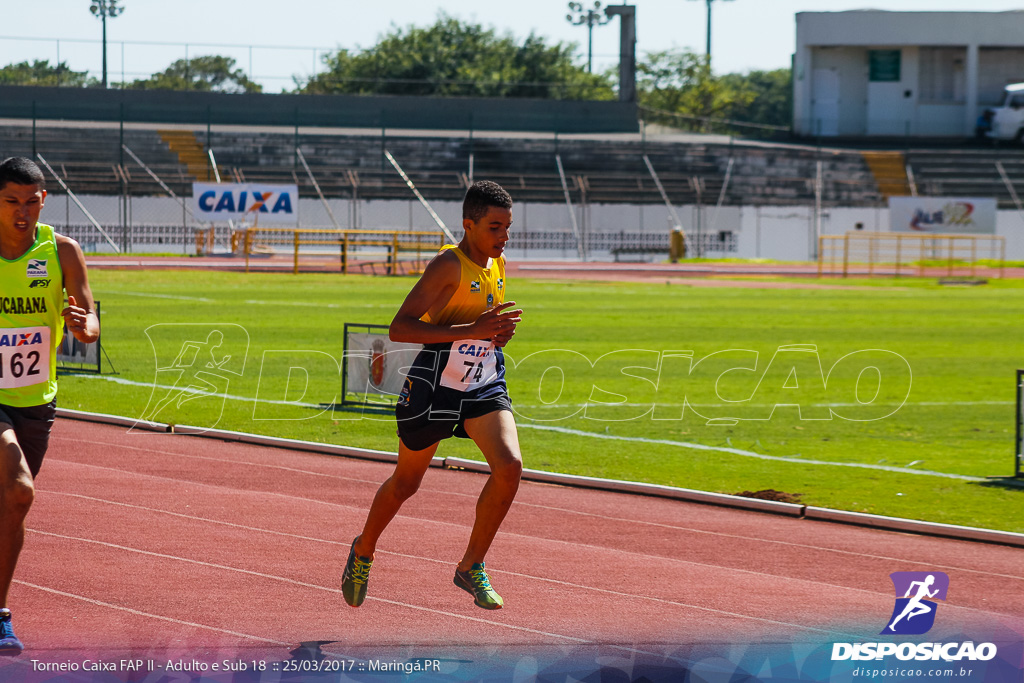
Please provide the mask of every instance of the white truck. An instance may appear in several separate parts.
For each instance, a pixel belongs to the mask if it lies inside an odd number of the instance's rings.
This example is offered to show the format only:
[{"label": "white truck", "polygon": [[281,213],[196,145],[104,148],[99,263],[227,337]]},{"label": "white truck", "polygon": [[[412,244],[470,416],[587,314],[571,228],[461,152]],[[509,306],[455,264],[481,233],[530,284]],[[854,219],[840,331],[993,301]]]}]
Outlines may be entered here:
[{"label": "white truck", "polygon": [[1019,142],[1024,142],[1024,83],[1016,83],[1005,86],[1003,103],[997,107],[987,109],[978,121],[979,131],[989,138],[996,140],[1013,140]]}]

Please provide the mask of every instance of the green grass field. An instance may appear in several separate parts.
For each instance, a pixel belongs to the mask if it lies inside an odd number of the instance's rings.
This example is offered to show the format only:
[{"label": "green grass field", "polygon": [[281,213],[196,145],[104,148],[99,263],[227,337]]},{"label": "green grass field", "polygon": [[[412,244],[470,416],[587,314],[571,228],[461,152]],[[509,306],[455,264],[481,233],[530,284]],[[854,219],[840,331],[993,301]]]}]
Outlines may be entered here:
[{"label": "green grass field", "polygon": [[[516,407],[526,467],[655,483],[728,493],[771,489],[797,495],[806,504],[885,515],[1024,532],[1024,490],[1013,481],[1014,371],[1024,365],[1020,320],[1024,314],[1024,281],[994,281],[985,287],[957,288],[907,279],[842,282],[838,289],[791,289],[515,280],[510,291],[525,311],[517,336],[508,347],[510,391]],[[314,408],[340,400],[343,323],[387,324],[412,284],[412,279],[357,276],[95,270],[90,275],[95,296],[102,302],[103,344],[117,371],[100,377],[62,376],[60,406],[140,418],[151,413],[173,378],[157,368],[171,366],[185,339],[204,341],[211,328],[226,331],[220,352],[233,355],[220,374],[231,377],[226,399],[205,397],[162,409],[156,420],[389,450],[398,448],[393,417],[376,412]],[[480,458],[470,441],[448,440],[438,454]]]}]

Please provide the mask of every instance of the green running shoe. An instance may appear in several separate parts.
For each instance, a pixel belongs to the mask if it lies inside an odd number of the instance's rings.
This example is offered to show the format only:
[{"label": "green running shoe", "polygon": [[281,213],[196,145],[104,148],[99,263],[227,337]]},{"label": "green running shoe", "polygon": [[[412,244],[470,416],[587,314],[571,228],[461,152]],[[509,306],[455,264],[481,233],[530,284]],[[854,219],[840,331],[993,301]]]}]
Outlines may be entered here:
[{"label": "green running shoe", "polygon": [[342,580],[342,591],[346,603],[352,607],[359,607],[365,599],[369,572],[372,565],[372,559],[361,557],[355,555],[354,546],[354,540],[346,562]]},{"label": "green running shoe", "polygon": [[456,570],[454,584],[474,596],[476,605],[484,609],[495,610],[503,608],[503,599],[493,589],[490,584],[489,578],[485,570],[485,563],[474,563],[467,572]]}]

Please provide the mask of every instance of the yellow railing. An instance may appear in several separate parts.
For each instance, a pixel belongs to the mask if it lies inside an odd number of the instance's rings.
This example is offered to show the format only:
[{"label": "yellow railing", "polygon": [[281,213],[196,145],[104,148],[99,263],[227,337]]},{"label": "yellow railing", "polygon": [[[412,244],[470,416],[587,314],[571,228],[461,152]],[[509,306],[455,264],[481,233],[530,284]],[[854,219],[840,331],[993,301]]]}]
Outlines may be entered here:
[{"label": "yellow railing", "polygon": [[916,275],[975,276],[980,258],[998,263],[998,277],[1002,277],[1005,258],[1005,237],[985,235],[850,231],[843,235],[819,237],[818,254],[818,277],[825,275],[847,277],[852,274],[881,275]]},{"label": "yellow railing", "polygon": [[300,251],[303,246],[337,247],[341,272],[347,274],[352,263],[352,257],[357,251],[365,255],[364,248],[383,248],[383,252],[375,252],[369,255],[384,255],[383,262],[370,260],[362,262],[361,266],[382,263],[388,275],[398,274],[400,253],[416,253],[415,260],[417,264],[425,258],[431,258],[446,241],[442,233],[422,231],[298,229],[264,228],[250,228],[245,230],[241,242],[246,261],[246,272],[249,272],[250,255],[259,247],[291,246],[293,253],[293,272],[297,274],[300,268]]},{"label": "yellow railing", "polygon": [[214,250],[215,232],[214,226],[207,229],[195,230],[197,256],[212,255]]}]

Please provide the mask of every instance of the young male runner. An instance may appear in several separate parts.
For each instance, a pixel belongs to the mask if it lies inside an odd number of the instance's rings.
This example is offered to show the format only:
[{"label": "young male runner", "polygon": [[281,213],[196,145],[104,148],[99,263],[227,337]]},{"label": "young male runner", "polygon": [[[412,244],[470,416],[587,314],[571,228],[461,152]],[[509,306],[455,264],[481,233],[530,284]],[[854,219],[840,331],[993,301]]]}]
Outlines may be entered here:
[{"label": "young male runner", "polygon": [[[46,197],[45,180],[41,170],[28,158],[10,158],[0,163],[0,608],[0,655],[18,655],[24,647],[13,631],[7,601],[14,570],[24,539],[24,521],[34,497],[34,479],[41,467],[55,413],[56,379],[56,351],[60,344],[65,321],[72,334],[83,343],[95,342],[99,336],[99,322],[93,306],[84,257],[78,243],[37,222]],[[70,303],[63,307],[65,289]]]},{"label": "young male runner", "polygon": [[366,596],[367,580],[378,538],[403,505],[416,491],[440,441],[455,436],[472,439],[481,450],[492,470],[476,505],[476,518],[466,551],[455,572],[454,584],[472,594],[476,605],[486,609],[501,609],[504,600],[492,589],[483,560],[517,492],[522,468],[517,433],[505,382],[502,348],[513,336],[522,310],[508,310],[515,302],[505,303],[505,262],[503,254],[511,223],[512,198],[496,183],[481,180],[469,188],[463,204],[464,237],[458,245],[446,245],[430,263],[401,306],[390,327],[390,340],[425,344],[409,372],[396,409],[400,445],[395,473],[378,489],[361,534],[354,539],[343,574],[343,594],[348,605],[358,608]]}]

